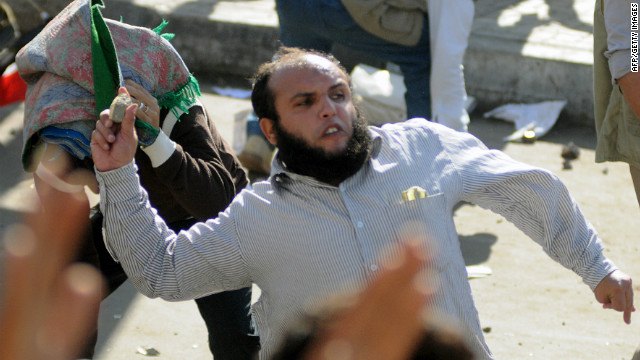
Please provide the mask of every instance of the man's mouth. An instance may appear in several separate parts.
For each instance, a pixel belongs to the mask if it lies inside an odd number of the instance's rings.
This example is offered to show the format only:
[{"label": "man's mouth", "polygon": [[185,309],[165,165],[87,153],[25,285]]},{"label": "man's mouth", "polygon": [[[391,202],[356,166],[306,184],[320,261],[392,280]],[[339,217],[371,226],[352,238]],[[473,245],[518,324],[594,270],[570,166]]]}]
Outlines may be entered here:
[{"label": "man's mouth", "polygon": [[338,132],[340,130],[336,127],[330,127],[325,133],[325,135],[330,135]]},{"label": "man's mouth", "polygon": [[333,123],[332,123],[328,125],[322,134],[324,135],[322,136],[329,136],[337,134],[344,131],[343,130],[342,128],[339,124]]}]

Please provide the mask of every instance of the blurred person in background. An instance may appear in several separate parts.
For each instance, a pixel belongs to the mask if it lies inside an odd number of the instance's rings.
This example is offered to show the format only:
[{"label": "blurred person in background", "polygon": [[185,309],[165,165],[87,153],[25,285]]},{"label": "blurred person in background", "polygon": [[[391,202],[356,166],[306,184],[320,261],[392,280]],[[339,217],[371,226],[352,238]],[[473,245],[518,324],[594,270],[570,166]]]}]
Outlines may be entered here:
[{"label": "blurred person in background", "polygon": [[[596,162],[619,161],[628,163],[631,177],[638,203],[640,204],[640,76],[638,70],[638,37],[637,22],[639,14],[639,2],[630,0],[618,1],[596,0],[594,18],[594,112],[597,137]],[[633,360],[640,360],[640,346],[634,354]],[[632,29],[632,20],[635,15],[635,30]],[[636,34],[633,41],[632,33]],[[635,43],[635,49],[631,49]],[[635,57],[635,68],[633,65]]]}]

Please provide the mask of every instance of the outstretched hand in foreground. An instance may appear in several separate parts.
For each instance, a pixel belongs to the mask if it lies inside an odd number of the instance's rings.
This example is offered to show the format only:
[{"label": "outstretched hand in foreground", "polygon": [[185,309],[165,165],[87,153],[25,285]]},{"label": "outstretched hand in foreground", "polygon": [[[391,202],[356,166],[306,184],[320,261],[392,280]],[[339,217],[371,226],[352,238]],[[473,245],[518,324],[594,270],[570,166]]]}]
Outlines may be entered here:
[{"label": "outstretched hand in foreground", "polygon": [[[65,360],[75,358],[86,342],[91,331],[102,295],[104,282],[98,270],[87,264],[73,263],[88,217],[88,209],[84,199],[43,186],[40,192],[42,204],[36,212],[26,217],[23,223],[15,225],[6,232],[3,239],[4,250],[0,318],[0,347],[3,358],[15,360],[40,359]],[[56,209],[59,211],[47,211],[42,209]]]}]

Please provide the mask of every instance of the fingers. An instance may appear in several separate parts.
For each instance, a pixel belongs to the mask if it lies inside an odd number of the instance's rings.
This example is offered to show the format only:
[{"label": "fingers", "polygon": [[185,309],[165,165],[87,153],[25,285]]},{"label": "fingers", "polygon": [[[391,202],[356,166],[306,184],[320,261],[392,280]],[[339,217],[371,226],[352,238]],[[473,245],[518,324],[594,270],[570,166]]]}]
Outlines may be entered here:
[{"label": "fingers", "polygon": [[626,290],[625,293],[626,305],[625,303],[623,318],[625,322],[625,323],[630,324],[631,322],[631,313],[635,311],[635,308],[633,304],[633,289],[630,283],[629,286]]},{"label": "fingers", "polygon": [[[97,269],[87,269],[88,265],[68,266],[75,254],[83,231],[82,225],[88,223],[88,203],[72,194],[60,192],[41,184],[40,190],[42,205],[39,211],[27,217],[22,224],[16,225],[6,232],[4,239],[5,253],[3,280],[5,285],[0,308],[0,346],[3,350],[3,355],[13,359],[28,359],[32,358],[63,359],[73,358],[79,345],[86,337],[89,314],[97,313],[103,281]],[[54,204],[65,211],[50,211],[48,204]],[[54,341],[40,342],[49,338]]]},{"label": "fingers", "polygon": [[112,129],[113,121],[109,119],[109,110],[106,110],[101,113],[100,120],[98,120],[96,124],[96,128],[92,134],[92,138],[91,142],[97,145],[105,151],[109,151],[111,143],[115,142],[116,137]]},{"label": "fingers", "polygon": [[143,102],[148,105],[152,105],[156,104],[157,106],[157,101],[144,87],[129,79],[125,81],[125,87],[129,94],[140,102]]},{"label": "fingers", "polygon": [[613,296],[608,302],[602,304],[603,309],[610,309],[618,311],[623,312],[623,319],[625,323],[630,324],[631,320],[631,313],[635,310],[630,302],[623,296],[617,297]]},{"label": "fingers", "polygon": [[50,304],[52,309],[43,320],[44,325],[38,336],[38,352],[46,354],[48,359],[66,359],[75,358],[76,350],[83,346],[89,333],[97,321],[99,305],[104,289],[104,281],[98,270],[91,265],[80,263],[71,265],[62,272],[54,289],[54,293]]},{"label": "fingers", "polygon": [[628,307],[627,307],[624,312],[623,315],[623,319],[626,324],[630,324],[631,322],[631,314],[632,310]]},{"label": "fingers", "polygon": [[[101,112],[100,117],[96,124],[96,128],[92,136],[92,142],[94,142],[101,148],[106,151],[110,150],[110,145],[116,141],[118,131],[123,131],[127,134],[131,134],[134,130],[135,118],[135,113],[138,106],[136,103],[128,107],[122,123],[119,126],[112,121],[109,117],[109,110],[107,109]],[[121,88],[121,92],[126,92],[126,88]]]},{"label": "fingers", "polygon": [[145,88],[131,80],[125,80],[125,85],[133,99],[134,103],[139,104],[139,107],[135,114],[140,119],[152,125],[156,128],[159,128],[159,116],[160,110],[157,101]]},{"label": "fingers", "polygon": [[88,223],[90,206],[86,198],[55,191],[44,191],[42,197],[43,203],[57,203],[57,207],[63,207],[66,211],[46,211],[52,207],[45,207],[45,211],[37,216],[33,224],[41,255],[38,264],[41,279],[40,286],[48,291],[41,300],[47,310],[41,315],[36,352],[42,354],[47,354],[48,359],[64,359],[73,358],[75,351],[79,347],[86,337],[92,313],[97,313],[103,281],[97,270],[89,265],[69,265],[76,256],[77,250]]},{"label": "fingers", "polygon": [[138,109],[135,113],[136,117],[150,124],[156,128],[159,128],[159,107],[156,105],[148,105],[150,103],[140,102]]},{"label": "fingers", "polygon": [[603,309],[610,309],[623,312],[623,319],[626,324],[631,324],[631,313],[635,311],[635,309],[632,304],[628,299],[624,299],[621,297],[614,297],[608,302],[603,304]]},{"label": "fingers", "polygon": [[[47,283],[51,283],[55,277],[67,263],[71,262],[76,255],[76,249],[81,238],[79,234],[84,232],[88,222],[90,204],[84,193],[72,194],[58,191],[45,183],[39,185],[39,194],[41,195],[42,209],[39,213],[26,219],[27,223],[34,233],[36,244],[36,252],[35,256],[39,258],[39,268],[42,273],[37,281]],[[64,208],[64,211],[56,211],[60,208]]]},{"label": "fingers", "polygon": [[[121,123],[115,123],[109,119],[109,109],[104,110],[100,115],[100,119],[96,122],[96,127],[92,134],[91,145],[92,158],[95,168],[101,171],[109,171],[123,166],[132,161],[138,148],[138,140],[134,125],[136,120],[135,115],[138,105],[134,103],[127,108]],[[118,92],[123,93],[127,92],[126,88],[121,88]]]},{"label": "fingers", "polygon": [[134,97],[139,98],[143,97],[144,95],[149,93],[142,87],[142,86],[130,79],[126,79],[125,82],[125,87],[129,92],[130,95]]},{"label": "fingers", "polygon": [[[90,206],[88,199],[84,193],[66,193],[56,190],[45,183],[39,185],[39,190],[44,211],[35,219],[28,222],[35,230],[38,239],[48,239],[42,242],[42,248],[54,258],[61,258],[69,262],[71,258],[64,258],[68,254],[72,253],[72,249],[76,247],[80,239],[77,233],[84,231],[84,227],[88,225],[89,210]],[[64,204],[64,212],[55,211],[54,209],[60,209],[62,204]]]},{"label": "fingers", "polygon": [[633,291],[631,278],[623,272],[616,270],[605,277],[598,285],[595,290],[596,299],[603,304],[603,309],[611,309],[623,312],[623,320],[629,325],[631,321],[631,313],[635,311],[635,307],[633,305]]},{"label": "fingers", "polygon": [[122,123],[121,124],[121,131],[122,131],[129,136],[135,133],[135,115],[138,108],[138,104],[133,104],[127,108],[126,114],[124,119]]}]

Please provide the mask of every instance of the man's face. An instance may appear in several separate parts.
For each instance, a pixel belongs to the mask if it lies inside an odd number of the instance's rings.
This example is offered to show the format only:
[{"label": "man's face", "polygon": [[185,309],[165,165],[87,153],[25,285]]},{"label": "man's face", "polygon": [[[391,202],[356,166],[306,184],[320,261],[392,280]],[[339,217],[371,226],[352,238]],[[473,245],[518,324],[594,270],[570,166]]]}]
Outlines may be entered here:
[{"label": "man's face", "polygon": [[313,177],[328,184],[336,185],[357,172],[367,159],[370,140],[365,119],[361,117],[352,100],[347,77],[337,66],[323,58],[315,56],[311,67],[285,69],[271,80],[275,99],[276,109],[279,115],[279,121],[269,121],[273,124],[272,131],[265,132],[271,134],[271,141],[279,147],[278,157],[290,171]]},{"label": "man's face", "polygon": [[326,154],[336,154],[345,150],[353,132],[353,120],[356,116],[356,112],[348,82],[347,75],[339,68],[328,60],[315,55],[309,55],[305,58],[310,65],[303,67],[284,68],[275,73],[270,81],[270,86],[275,98],[275,105],[279,118],[279,126],[287,132],[303,140],[311,147],[323,149]]}]

